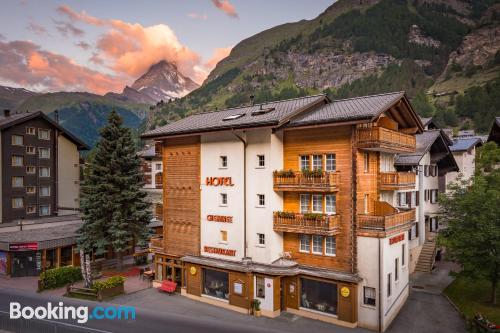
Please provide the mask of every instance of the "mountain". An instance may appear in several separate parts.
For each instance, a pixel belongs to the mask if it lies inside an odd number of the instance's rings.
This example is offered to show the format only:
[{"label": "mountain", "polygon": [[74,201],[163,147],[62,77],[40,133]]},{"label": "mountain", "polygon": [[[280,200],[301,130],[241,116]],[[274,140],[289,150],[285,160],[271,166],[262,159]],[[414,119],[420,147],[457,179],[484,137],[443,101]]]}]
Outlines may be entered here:
[{"label": "mountain", "polygon": [[[254,95],[255,102],[294,97],[307,94],[325,92],[333,99],[398,90],[405,90],[419,113],[425,116],[434,116],[438,124],[459,127],[472,127],[484,132],[486,124],[495,115],[500,116],[492,91],[500,75],[500,4],[498,0],[339,0],[314,19],[284,24],[259,33],[238,43],[227,57],[218,63],[201,87],[174,102],[157,107],[148,128],[167,123],[190,112],[199,112],[249,103],[249,96]],[[465,108],[463,100],[475,100],[476,95],[489,96],[487,110]]]},{"label": "mountain", "polygon": [[27,90],[23,88],[15,88],[4,86],[0,86],[0,108],[5,109],[13,109],[20,105],[23,101],[32,96],[38,95],[37,93]]},{"label": "mountain", "polygon": [[156,102],[165,101],[185,96],[185,95],[199,87],[199,85],[179,72],[175,64],[163,60],[158,63],[151,66],[148,71],[134,82],[131,87],[135,91],[147,96]]}]

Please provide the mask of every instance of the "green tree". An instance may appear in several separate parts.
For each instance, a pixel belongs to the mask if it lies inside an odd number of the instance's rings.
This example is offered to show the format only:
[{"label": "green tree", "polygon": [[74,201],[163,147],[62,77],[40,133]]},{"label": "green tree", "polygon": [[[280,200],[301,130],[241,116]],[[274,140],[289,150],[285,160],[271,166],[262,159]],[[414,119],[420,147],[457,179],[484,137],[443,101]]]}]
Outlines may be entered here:
[{"label": "green tree", "polygon": [[108,117],[108,124],[100,130],[101,138],[95,147],[87,166],[84,186],[82,186],[82,199],[81,204],[83,225],[79,231],[78,245],[80,249],[87,253],[92,251],[96,254],[103,254],[110,248],[114,250],[118,258],[118,268],[122,268],[123,260],[123,253],[135,242],[143,246],[147,240],[149,231],[147,225],[151,219],[150,204],[146,200],[146,192],[142,190],[143,184],[139,158],[137,157],[135,147],[130,129],[122,126],[122,120],[114,110]]},{"label": "green tree", "polygon": [[497,301],[496,297],[498,283],[500,279],[500,171],[498,167],[500,160],[500,149],[495,143],[491,142],[479,149],[476,174],[469,181],[462,179],[449,185],[449,193],[439,197],[442,219],[449,225],[446,231],[440,235],[440,241],[445,246],[450,257],[462,265],[463,270],[462,274],[475,278],[485,279],[491,283],[491,302],[496,305]]}]

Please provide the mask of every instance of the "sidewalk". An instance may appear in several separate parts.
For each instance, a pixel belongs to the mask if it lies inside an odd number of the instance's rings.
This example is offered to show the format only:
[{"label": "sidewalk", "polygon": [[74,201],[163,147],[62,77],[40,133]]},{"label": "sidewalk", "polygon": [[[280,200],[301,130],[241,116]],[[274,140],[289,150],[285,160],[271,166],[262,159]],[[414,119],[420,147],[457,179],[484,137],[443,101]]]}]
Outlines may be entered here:
[{"label": "sidewalk", "polygon": [[440,295],[446,288],[456,278],[450,275],[450,271],[454,271],[456,272],[460,270],[460,266],[452,262],[444,261],[437,261],[435,264],[435,269],[431,272],[414,272],[410,277],[410,285],[414,291],[418,291],[431,293],[436,295]]}]

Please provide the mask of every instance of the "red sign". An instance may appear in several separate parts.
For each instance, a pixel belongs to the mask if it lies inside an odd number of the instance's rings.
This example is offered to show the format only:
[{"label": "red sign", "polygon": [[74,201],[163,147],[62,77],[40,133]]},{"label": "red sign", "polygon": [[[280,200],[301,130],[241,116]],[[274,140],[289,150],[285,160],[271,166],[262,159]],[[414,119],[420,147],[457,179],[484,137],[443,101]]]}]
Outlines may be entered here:
[{"label": "red sign", "polygon": [[404,233],[399,235],[398,235],[390,238],[389,240],[389,244],[392,245],[399,242],[404,240],[405,239],[405,235]]},{"label": "red sign", "polygon": [[217,222],[232,223],[233,221],[233,217],[231,216],[210,215],[209,215],[207,215],[207,220],[210,221]]},{"label": "red sign", "polygon": [[9,246],[9,251],[14,251],[33,250],[37,250],[38,248],[38,244],[37,242],[34,242],[30,243],[10,243]]},{"label": "red sign", "polygon": [[212,247],[208,246],[204,246],[204,252],[210,253],[223,255],[228,256],[235,256],[236,252],[236,250],[225,249],[221,248]]},{"label": "red sign", "polygon": [[209,186],[234,186],[234,184],[232,182],[232,178],[230,177],[206,177],[206,185]]}]

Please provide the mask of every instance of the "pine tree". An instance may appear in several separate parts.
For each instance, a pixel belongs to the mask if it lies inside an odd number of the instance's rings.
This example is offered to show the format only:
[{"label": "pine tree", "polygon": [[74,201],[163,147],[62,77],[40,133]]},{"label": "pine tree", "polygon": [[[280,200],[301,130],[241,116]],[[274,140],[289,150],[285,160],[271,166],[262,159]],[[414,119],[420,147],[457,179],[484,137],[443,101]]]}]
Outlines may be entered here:
[{"label": "pine tree", "polygon": [[142,190],[143,183],[140,162],[136,152],[130,129],[122,127],[122,120],[113,109],[108,118],[108,124],[100,130],[101,138],[94,149],[89,161],[85,175],[85,182],[82,188],[82,200],[81,204],[83,224],[79,232],[78,245],[87,253],[92,251],[97,255],[106,253],[109,248],[113,249],[118,258],[118,268],[121,269],[123,264],[123,253],[135,242],[141,246],[147,242],[149,231],[147,224],[151,221],[150,203],[146,201],[146,192]]}]

